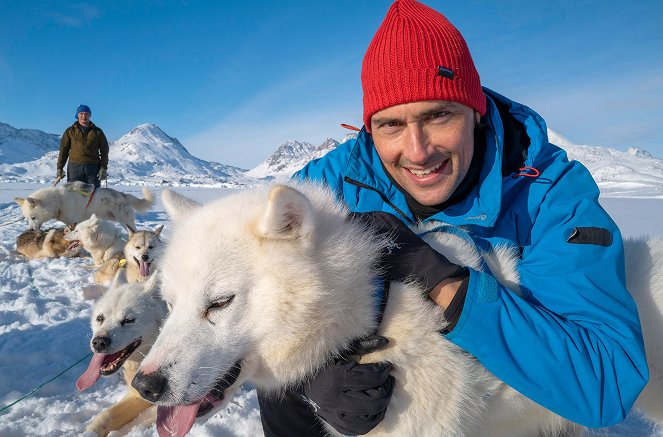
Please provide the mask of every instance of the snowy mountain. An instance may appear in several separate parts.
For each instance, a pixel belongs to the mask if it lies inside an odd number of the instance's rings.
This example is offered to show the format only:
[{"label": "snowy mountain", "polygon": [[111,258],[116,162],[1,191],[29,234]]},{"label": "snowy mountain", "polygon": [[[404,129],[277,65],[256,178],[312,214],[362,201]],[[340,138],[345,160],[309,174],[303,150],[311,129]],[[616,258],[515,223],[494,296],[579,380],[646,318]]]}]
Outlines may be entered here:
[{"label": "snowy mountain", "polygon": [[58,135],[45,133],[41,131],[33,129],[18,129],[4,123],[0,122],[0,164],[11,164],[34,160],[39,158],[50,151],[58,151],[60,136]]},{"label": "snowy mountain", "polygon": [[[347,134],[340,142],[329,138],[316,147],[309,143],[291,140],[284,143],[264,161],[249,171],[227,165],[203,160],[191,155],[177,139],[169,136],[154,124],[143,124],[136,127],[118,140],[110,143],[110,154],[109,183],[129,185],[166,185],[223,186],[232,187],[251,186],[275,179],[285,180],[310,161],[323,156],[343,143],[356,138],[356,133]],[[548,130],[550,141],[566,150],[570,159],[578,160],[588,168],[599,185],[603,196],[614,197],[663,197],[663,160],[653,157],[648,151],[632,147],[625,152],[599,146],[575,144],[555,131]],[[48,183],[54,178],[60,136],[30,129],[17,129],[0,122],[0,181]]]},{"label": "snowy mountain", "polygon": [[570,159],[577,160],[587,167],[593,176],[599,187],[603,196],[614,197],[663,197],[663,160],[655,158],[647,151],[632,147],[625,152],[606,147],[586,145],[576,145],[563,136],[549,129],[548,134],[550,142],[557,145],[566,151]]},{"label": "snowy mountain", "polygon": [[208,162],[192,156],[178,140],[165,134],[159,127],[153,124],[142,124],[133,129],[111,145],[109,155],[109,177],[119,182],[141,182],[150,184],[197,185],[255,185],[255,181],[245,175],[245,170],[214,162]]},{"label": "snowy mountain", "polygon": [[[243,169],[214,162],[208,162],[192,156],[178,140],[169,136],[154,124],[141,124],[118,140],[109,144],[109,184],[136,184],[229,186],[227,187],[255,185],[259,182],[246,175]],[[45,184],[54,178],[60,137],[33,130],[34,143],[26,140],[21,143],[8,136],[7,144],[14,149],[25,148],[29,153],[14,153],[12,161],[0,161],[0,181],[40,182]],[[43,142],[42,138],[51,138],[55,150],[38,153],[37,146]]]},{"label": "snowy mountain", "polygon": [[[264,161],[257,166],[246,173],[247,175],[258,178],[264,178],[287,179],[295,172],[300,169],[310,161],[321,157],[337,147],[341,143],[328,137],[320,146],[316,147],[306,142],[298,142],[293,140],[289,140],[278,148],[277,150]],[[352,137],[346,136],[344,141]]]}]

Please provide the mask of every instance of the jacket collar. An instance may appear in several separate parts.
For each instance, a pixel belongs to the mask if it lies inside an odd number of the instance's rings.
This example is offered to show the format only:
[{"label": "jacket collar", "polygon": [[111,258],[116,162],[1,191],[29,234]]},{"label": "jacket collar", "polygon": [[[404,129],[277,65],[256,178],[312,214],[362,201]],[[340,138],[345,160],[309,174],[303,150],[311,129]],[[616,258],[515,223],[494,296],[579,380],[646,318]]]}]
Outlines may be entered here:
[{"label": "jacket collar", "polygon": [[[463,200],[430,217],[425,221],[436,220],[459,226],[466,225],[477,225],[491,228],[495,223],[499,214],[501,205],[502,185],[501,161],[503,142],[503,127],[497,108],[489,95],[487,95],[487,113],[483,121],[487,124],[486,131],[486,152],[478,183]],[[404,194],[397,189],[390,181],[386,174],[374,146],[371,135],[362,129],[356,140],[346,169],[345,176],[378,192],[394,206],[407,215],[414,222],[414,217],[407,204]]]}]

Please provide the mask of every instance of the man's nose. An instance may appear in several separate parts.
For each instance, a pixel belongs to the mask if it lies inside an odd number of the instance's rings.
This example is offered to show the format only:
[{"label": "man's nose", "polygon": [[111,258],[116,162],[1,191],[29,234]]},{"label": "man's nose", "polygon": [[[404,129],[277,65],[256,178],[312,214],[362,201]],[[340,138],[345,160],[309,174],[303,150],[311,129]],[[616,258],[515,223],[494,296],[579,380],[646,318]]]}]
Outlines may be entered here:
[{"label": "man's nose", "polygon": [[406,129],[406,132],[403,153],[405,158],[409,161],[416,164],[422,164],[426,162],[430,155],[430,144],[428,135],[423,127],[418,123],[409,123]]}]

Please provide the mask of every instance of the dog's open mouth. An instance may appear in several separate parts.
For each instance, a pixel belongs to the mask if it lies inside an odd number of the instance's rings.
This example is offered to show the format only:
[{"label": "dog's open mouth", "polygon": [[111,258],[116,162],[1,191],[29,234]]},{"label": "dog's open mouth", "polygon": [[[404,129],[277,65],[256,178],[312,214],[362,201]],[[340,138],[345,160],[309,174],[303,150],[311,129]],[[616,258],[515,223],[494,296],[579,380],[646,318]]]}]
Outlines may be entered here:
[{"label": "dog's open mouth", "polygon": [[225,397],[225,391],[236,382],[241,372],[241,365],[239,360],[233,367],[220,378],[217,381],[209,393],[198,401],[189,405],[165,406],[159,405],[157,411],[157,429],[160,437],[183,437],[189,432],[196,418],[205,415],[211,411],[223,401]]},{"label": "dog's open mouth", "polygon": [[101,375],[108,376],[118,371],[124,363],[142,342],[140,338],[135,341],[123,349],[115,353],[111,354],[94,353],[89,365],[85,372],[80,376],[76,382],[76,386],[79,391],[87,389],[97,381]]},{"label": "dog's open mouth", "polygon": [[80,240],[71,240],[71,241],[68,247],[68,251],[75,251],[81,248],[82,247],[81,242]]},{"label": "dog's open mouth", "polygon": [[142,277],[148,277],[150,274],[150,270],[151,262],[144,261],[140,260],[135,257],[134,258],[134,259],[137,264],[139,268],[139,275]]}]

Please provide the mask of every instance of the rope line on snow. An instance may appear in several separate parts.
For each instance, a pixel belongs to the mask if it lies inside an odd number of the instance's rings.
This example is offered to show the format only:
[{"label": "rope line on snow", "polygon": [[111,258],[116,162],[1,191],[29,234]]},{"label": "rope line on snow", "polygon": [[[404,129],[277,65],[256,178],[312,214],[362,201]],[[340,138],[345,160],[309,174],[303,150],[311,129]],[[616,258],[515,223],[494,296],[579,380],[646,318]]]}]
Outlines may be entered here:
[{"label": "rope line on snow", "polygon": [[29,263],[29,260],[27,260],[26,263],[30,284],[29,284],[39,297],[41,295],[40,291],[36,284],[35,284],[32,270]]},{"label": "rope line on snow", "polygon": [[0,227],[2,227],[17,223],[18,223],[24,220],[23,216],[22,218],[21,216],[20,218],[13,221],[8,222],[0,224]]},{"label": "rope line on snow", "polygon": [[31,391],[15,401],[1,408],[0,409],[0,413],[9,408],[15,405],[28,397],[49,383],[55,380],[74,367],[84,360],[92,355],[91,351],[90,353],[80,359],[75,363],[70,366],[55,376],[43,383],[31,390]]}]

